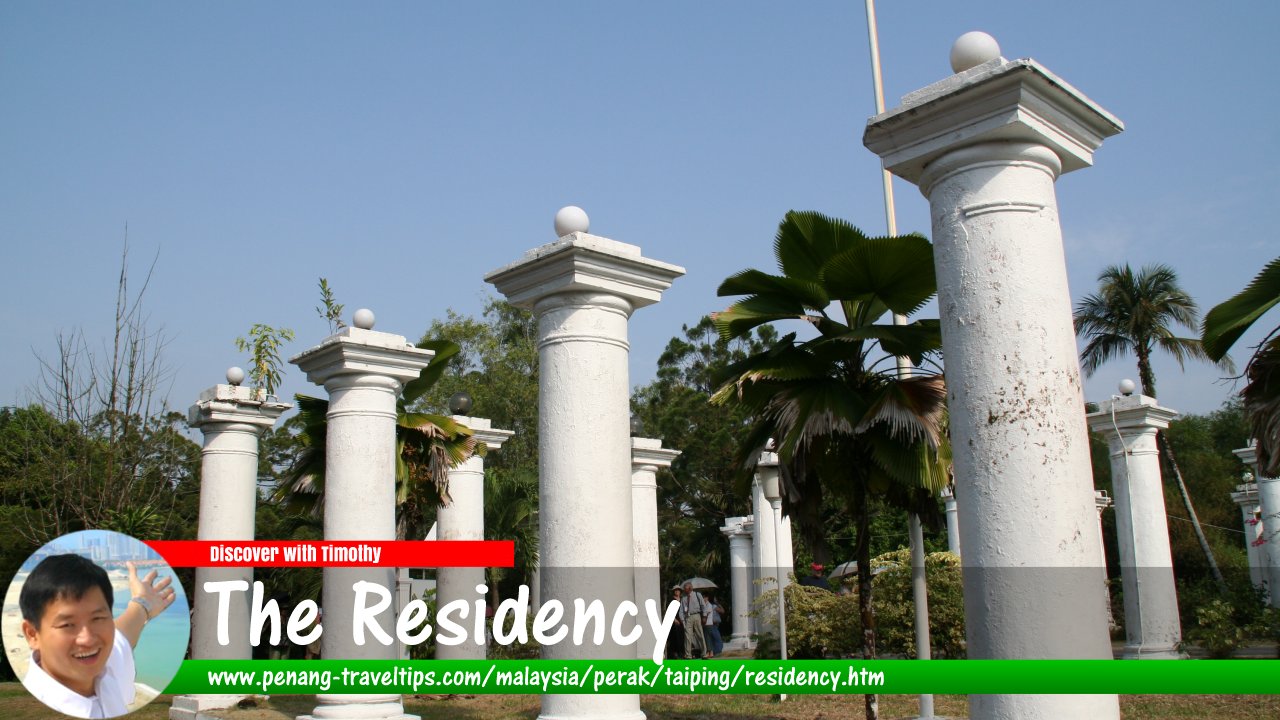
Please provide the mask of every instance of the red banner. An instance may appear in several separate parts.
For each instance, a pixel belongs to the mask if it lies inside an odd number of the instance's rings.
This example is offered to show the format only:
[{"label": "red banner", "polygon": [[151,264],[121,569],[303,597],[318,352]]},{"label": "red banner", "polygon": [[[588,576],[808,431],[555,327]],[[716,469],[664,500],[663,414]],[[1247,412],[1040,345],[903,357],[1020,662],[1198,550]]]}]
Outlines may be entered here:
[{"label": "red banner", "polygon": [[172,567],[399,567],[422,568],[455,567],[514,567],[514,541],[380,541],[336,540],[331,541],[147,541],[147,545],[163,556]]}]

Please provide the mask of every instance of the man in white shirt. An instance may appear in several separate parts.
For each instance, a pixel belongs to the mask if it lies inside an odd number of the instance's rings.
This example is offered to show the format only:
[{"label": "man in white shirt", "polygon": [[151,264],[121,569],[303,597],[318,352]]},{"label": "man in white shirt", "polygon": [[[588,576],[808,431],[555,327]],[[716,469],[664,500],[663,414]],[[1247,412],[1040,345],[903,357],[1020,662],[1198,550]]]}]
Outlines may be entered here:
[{"label": "man in white shirt", "polygon": [[707,610],[706,603],[701,594],[693,590],[691,582],[685,582],[683,586],[684,593],[683,606],[686,612],[685,631],[685,652],[686,658],[700,658],[705,654],[706,646],[703,631],[703,618]]},{"label": "man in white shirt", "polygon": [[156,582],[154,570],[140,580],[132,563],[127,564],[132,597],[125,611],[117,618],[111,617],[114,592],[106,570],[78,555],[53,555],[42,561],[26,579],[18,599],[23,616],[22,631],[33,653],[23,684],[33,696],[59,712],[82,718],[109,718],[127,713],[134,698],[135,665],[132,652],[146,623],[172,604],[176,596],[169,577]]}]

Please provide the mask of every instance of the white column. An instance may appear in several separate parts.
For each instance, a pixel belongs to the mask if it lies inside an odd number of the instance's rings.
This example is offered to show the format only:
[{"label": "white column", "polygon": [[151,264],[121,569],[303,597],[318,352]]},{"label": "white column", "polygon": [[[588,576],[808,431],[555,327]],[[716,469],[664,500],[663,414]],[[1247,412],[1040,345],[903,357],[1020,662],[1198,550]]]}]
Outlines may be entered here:
[{"label": "white column", "polygon": [[[762,594],[777,587],[776,583],[778,574],[776,567],[776,537],[771,508],[764,495],[760,479],[761,469],[757,467],[752,487],[753,535],[753,567],[752,600],[753,606]],[[775,631],[776,622],[766,615],[753,617],[756,633],[761,634]]]},{"label": "white column", "polygon": [[[765,497],[763,490],[764,484],[772,477],[777,477],[779,473],[779,458],[776,452],[762,451],[758,457],[756,486],[753,490],[754,513],[756,533],[763,531],[763,541],[759,550],[760,567],[764,572],[763,577],[773,577],[785,587],[791,583],[790,575],[794,572],[794,555],[792,542],[790,517],[783,518],[775,532],[771,504]],[[761,585],[760,593],[771,588]]]},{"label": "white column", "polygon": [[945,487],[941,494],[944,501],[948,549],[950,553],[960,556],[961,552],[957,504],[952,486]]},{"label": "white column", "polygon": [[[1088,166],[1101,140],[1122,130],[1121,123],[1033,60],[1002,59],[994,41],[972,43],[968,35],[952,50],[957,74],[904,97],[899,107],[870,119],[863,139],[891,172],[919,186],[930,203],[960,526],[969,657],[974,658],[1110,658],[1106,616],[1098,601],[1103,585],[1090,476],[1090,459],[1065,262],[1054,184],[1059,174]],[[1117,695],[1068,696],[972,695],[969,715],[976,720],[1082,717],[1111,720],[1119,718]]]},{"label": "white column", "polygon": [[752,533],[753,517],[727,517],[721,530],[728,538],[730,547],[729,557],[731,589],[731,612],[733,632],[724,644],[727,649],[750,649],[754,645],[751,639],[752,569]]},{"label": "white column", "polygon": [[[475,454],[458,466],[451,468],[448,473],[451,503],[438,509],[437,517],[438,540],[484,540],[484,456]],[[437,569],[437,608],[455,599],[465,599],[472,608],[475,601],[486,599],[476,587],[485,585],[485,568],[445,568]],[[497,451],[514,431],[493,429],[490,419],[464,416],[453,416],[453,420],[471,429],[476,440],[484,443],[489,451]],[[482,636],[458,645],[437,644],[435,659],[485,659],[487,647],[486,638]]]},{"label": "white column", "polygon": [[[395,540],[396,402],[403,384],[417,377],[434,353],[411,346],[404,336],[374,331],[372,312],[358,311],[355,318],[360,327],[347,327],[289,361],[305,371],[309,381],[324,386],[329,395],[325,459],[324,536],[325,540]],[[391,606],[377,617],[379,625],[394,641],[385,646],[369,633],[363,645],[356,644],[353,634],[355,599],[354,585],[364,580],[393,592],[397,586],[395,569],[388,567],[324,567],[322,656],[326,659],[396,659],[395,616]],[[399,694],[321,695],[311,717],[317,720],[406,719]]]},{"label": "white column", "polygon": [[[230,384],[220,384],[202,392],[188,414],[188,424],[203,433],[200,504],[197,539],[205,541],[229,540],[250,541],[254,539],[260,437],[291,405],[268,399],[262,391],[239,386],[244,372],[233,367],[226,375]],[[198,568],[195,573],[192,637],[192,657],[199,659],[248,660],[253,656],[248,634],[251,593],[233,593],[229,608],[230,644],[224,646],[217,643],[217,596],[203,591],[204,583],[241,580],[252,586],[253,568]],[[239,695],[193,695],[176,697],[169,712],[172,720],[195,720],[202,710],[231,707],[244,697]]]},{"label": "white column", "polygon": [[1236,491],[1231,494],[1232,499],[1240,507],[1251,583],[1255,588],[1265,588],[1265,566],[1262,559],[1260,544],[1255,544],[1262,536],[1262,525],[1259,516],[1257,484],[1251,481],[1252,473],[1247,473],[1246,482],[1236,486]]},{"label": "white column", "polygon": [[[634,598],[643,619],[647,601],[653,601],[660,610],[666,605],[661,586],[658,527],[656,474],[658,469],[670,467],[675,458],[681,454],[679,450],[663,449],[661,439],[632,437],[632,467],[631,471],[634,585]],[[642,635],[636,646],[637,657],[641,659],[651,658],[656,640],[648,623],[641,622]]]},{"label": "white column", "polygon": [[[515,306],[532,310],[537,320],[539,356],[540,544],[542,603],[555,599],[572,609],[575,598],[602,599],[610,617],[617,604],[634,599],[631,455],[629,426],[628,321],[634,309],[655,303],[684,269],[642,257],[639,247],[588,234],[585,212],[567,207],[556,216],[560,240],[527,252],[522,259],[485,276]],[[541,718],[643,719],[638,695],[551,695],[543,695]],[[544,659],[636,658],[636,649],[607,641],[605,645],[561,643],[542,647]],[[577,213],[577,221],[565,224],[562,217]]]},{"label": "white column", "polygon": [[1090,429],[1100,434],[1109,443],[1115,504],[1118,549],[1122,575],[1126,634],[1125,659],[1176,659],[1184,657],[1178,649],[1181,632],[1156,434],[1178,415],[1175,411],[1159,406],[1155,399],[1140,395],[1131,395],[1100,402],[1098,411],[1087,416]]},{"label": "white column", "polygon": [[1267,585],[1269,602],[1272,607],[1280,607],[1280,525],[1280,479],[1263,477],[1258,471],[1256,440],[1247,447],[1233,451],[1245,464],[1250,466],[1256,474],[1256,486],[1261,515],[1261,536],[1264,542],[1258,549],[1258,555],[1263,569],[1262,576]]},{"label": "white column", "polygon": [[[1095,503],[1098,519],[1098,529],[1100,541],[1100,563],[1105,575],[1106,569],[1105,535],[1102,522],[1102,514],[1104,510],[1112,505],[1112,501],[1105,491],[1095,490]],[[1108,577],[1107,583],[1104,587],[1104,592],[1103,596],[1105,604],[1109,629],[1117,628],[1111,606],[1111,597]]]}]

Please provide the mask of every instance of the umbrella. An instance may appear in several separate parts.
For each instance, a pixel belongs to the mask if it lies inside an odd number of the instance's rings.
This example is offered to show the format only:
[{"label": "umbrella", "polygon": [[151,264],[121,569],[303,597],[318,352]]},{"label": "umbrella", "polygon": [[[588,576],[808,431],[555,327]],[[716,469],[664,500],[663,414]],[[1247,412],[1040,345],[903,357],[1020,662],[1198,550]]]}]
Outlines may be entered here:
[{"label": "umbrella", "polygon": [[858,571],[858,563],[855,561],[848,561],[835,567],[828,577],[831,581],[847,576],[856,575]]},{"label": "umbrella", "polygon": [[699,591],[711,589],[718,589],[718,586],[713,582],[708,579],[701,577],[693,577],[681,582],[681,587],[687,583],[692,585],[692,590]]},{"label": "umbrella", "polygon": [[[836,580],[848,576],[856,576],[858,573],[858,563],[855,561],[850,561],[841,564],[835,567],[828,577],[829,580]],[[890,566],[873,567],[870,575],[874,576],[890,569]]]}]

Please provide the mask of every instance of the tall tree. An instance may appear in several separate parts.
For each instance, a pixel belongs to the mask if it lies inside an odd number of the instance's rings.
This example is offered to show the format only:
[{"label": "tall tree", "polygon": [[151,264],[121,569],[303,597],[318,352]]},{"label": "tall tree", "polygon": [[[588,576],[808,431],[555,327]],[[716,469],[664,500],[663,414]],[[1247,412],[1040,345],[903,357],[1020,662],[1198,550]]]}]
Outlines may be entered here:
[{"label": "tall tree", "polygon": [[[1106,362],[1132,353],[1136,357],[1142,392],[1152,398],[1157,397],[1155,376],[1151,364],[1151,356],[1158,350],[1168,353],[1183,367],[1188,359],[1210,360],[1198,338],[1179,337],[1175,331],[1179,326],[1195,330],[1199,323],[1198,307],[1193,299],[1182,289],[1172,268],[1162,264],[1147,266],[1135,273],[1129,265],[1107,266],[1098,277],[1099,290],[1081,300],[1074,313],[1075,331],[1088,342],[1081,352],[1081,367],[1086,376],[1091,376]],[[1221,587],[1225,583],[1199,521],[1172,448],[1165,433],[1161,432],[1158,436],[1160,450],[1173,477],[1213,576]],[[1223,355],[1218,362],[1223,368],[1231,369],[1231,360]]]},{"label": "tall tree", "polygon": [[[763,324],[798,321],[813,337],[802,340],[792,331],[764,350],[726,368],[714,401],[742,404],[755,415],[755,424],[739,447],[739,464],[747,464],[772,437],[783,468],[784,502],[790,507],[809,503],[821,508],[823,493],[840,496],[856,519],[855,548],[859,569],[859,603],[866,657],[876,655],[869,544],[870,515],[875,495],[937,521],[936,494],[949,480],[949,449],[945,436],[945,388],[940,374],[899,378],[893,356],[907,357],[917,366],[942,347],[938,320],[918,320],[908,325],[880,324],[890,312],[908,315],[922,307],[936,292],[932,246],[923,236],[868,238],[849,223],[812,212],[789,212],[781,223],[773,247],[781,275],[749,269],[728,278],[718,289],[721,296],[746,295],[714,319],[724,338],[736,338]],[[875,696],[867,696],[866,717],[876,718]]]},{"label": "tall tree", "polygon": [[[1258,444],[1259,471],[1266,477],[1280,476],[1280,324],[1258,344],[1244,371],[1249,382],[1240,394],[1252,427],[1252,434]],[[1201,337],[1208,356],[1215,360],[1222,359],[1237,340],[1261,317],[1280,302],[1280,257],[1266,265],[1244,290],[1210,310],[1204,321]]]}]

